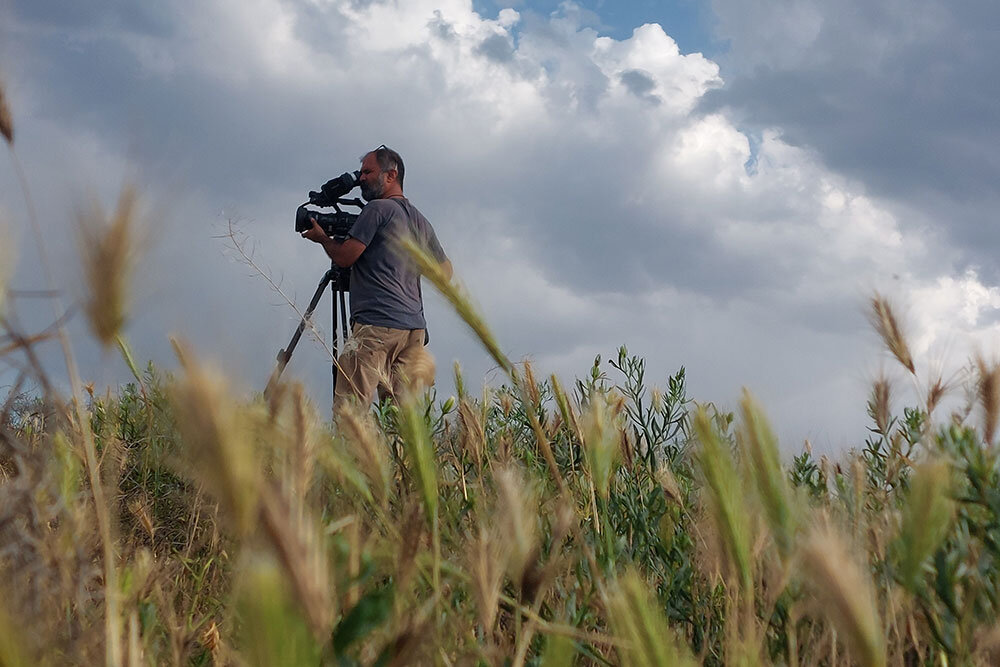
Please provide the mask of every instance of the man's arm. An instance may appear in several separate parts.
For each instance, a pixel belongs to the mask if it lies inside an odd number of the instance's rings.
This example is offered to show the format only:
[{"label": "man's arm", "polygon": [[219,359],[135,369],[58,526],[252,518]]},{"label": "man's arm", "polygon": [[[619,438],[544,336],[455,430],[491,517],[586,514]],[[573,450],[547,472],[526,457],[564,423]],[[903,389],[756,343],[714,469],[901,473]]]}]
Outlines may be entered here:
[{"label": "man's arm", "polygon": [[315,220],[311,219],[314,227],[302,233],[303,238],[313,241],[323,246],[326,253],[336,265],[342,268],[347,268],[353,265],[366,248],[365,244],[349,236],[344,242],[339,242],[328,236]]}]

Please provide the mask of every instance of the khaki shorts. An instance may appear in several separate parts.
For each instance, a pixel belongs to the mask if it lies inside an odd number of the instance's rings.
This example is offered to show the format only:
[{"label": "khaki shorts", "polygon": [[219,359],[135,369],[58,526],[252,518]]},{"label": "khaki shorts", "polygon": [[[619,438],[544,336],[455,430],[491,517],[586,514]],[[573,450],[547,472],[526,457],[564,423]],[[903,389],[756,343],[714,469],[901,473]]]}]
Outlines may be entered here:
[{"label": "khaki shorts", "polygon": [[335,411],[343,401],[352,396],[364,405],[371,404],[377,388],[381,398],[387,395],[398,396],[402,392],[431,386],[434,381],[435,365],[432,357],[424,347],[425,333],[423,329],[405,330],[355,323],[352,327],[352,332],[338,358],[338,367],[334,405]]}]

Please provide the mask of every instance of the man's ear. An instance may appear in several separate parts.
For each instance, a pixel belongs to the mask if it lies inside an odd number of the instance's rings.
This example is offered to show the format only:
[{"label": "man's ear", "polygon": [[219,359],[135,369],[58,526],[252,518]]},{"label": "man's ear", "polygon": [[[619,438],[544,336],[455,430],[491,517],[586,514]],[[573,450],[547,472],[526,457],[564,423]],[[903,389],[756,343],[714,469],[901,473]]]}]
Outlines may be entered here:
[{"label": "man's ear", "polygon": [[387,181],[397,182],[398,178],[398,169],[393,168],[385,171]]}]

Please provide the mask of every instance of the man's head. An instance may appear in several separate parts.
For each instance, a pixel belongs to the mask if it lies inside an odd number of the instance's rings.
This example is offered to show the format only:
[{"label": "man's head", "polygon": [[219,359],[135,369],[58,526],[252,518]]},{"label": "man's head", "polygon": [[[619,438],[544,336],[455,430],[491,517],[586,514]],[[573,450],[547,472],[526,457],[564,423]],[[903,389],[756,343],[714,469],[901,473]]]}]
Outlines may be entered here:
[{"label": "man's head", "polygon": [[402,188],[405,169],[402,159],[396,151],[383,145],[366,154],[362,159],[360,182],[362,198],[368,201],[402,194]]}]

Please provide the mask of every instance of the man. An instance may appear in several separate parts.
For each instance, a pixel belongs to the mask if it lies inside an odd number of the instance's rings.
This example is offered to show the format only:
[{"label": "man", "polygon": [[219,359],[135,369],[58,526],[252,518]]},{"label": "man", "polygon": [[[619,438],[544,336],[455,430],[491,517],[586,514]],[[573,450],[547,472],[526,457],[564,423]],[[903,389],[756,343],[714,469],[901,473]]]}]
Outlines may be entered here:
[{"label": "man", "polygon": [[370,404],[376,392],[397,394],[404,389],[433,385],[434,361],[424,348],[426,336],[419,272],[413,262],[398,249],[397,240],[411,236],[436,259],[450,278],[452,269],[430,223],[403,195],[404,163],[397,152],[383,145],[363,156],[359,180],[362,197],[368,202],[353,225],[349,237],[341,243],[328,236],[314,219],[312,228],[302,233],[303,237],[321,245],[334,263],[343,268],[352,267],[350,293],[352,332],[339,357],[334,410],[352,396],[364,404]]}]

